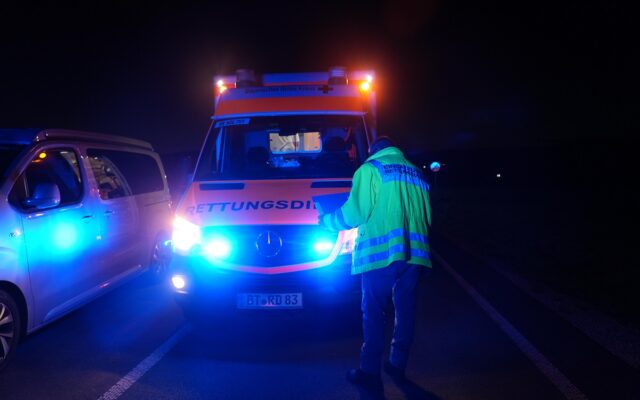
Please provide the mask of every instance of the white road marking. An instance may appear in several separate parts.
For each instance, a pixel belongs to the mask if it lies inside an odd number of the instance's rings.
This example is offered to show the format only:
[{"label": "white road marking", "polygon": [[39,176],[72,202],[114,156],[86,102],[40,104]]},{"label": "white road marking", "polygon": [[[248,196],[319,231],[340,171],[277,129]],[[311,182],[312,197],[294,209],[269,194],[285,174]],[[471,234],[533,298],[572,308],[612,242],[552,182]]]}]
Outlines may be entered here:
[{"label": "white road marking", "polygon": [[432,252],[435,259],[442,265],[443,269],[453,277],[457,282],[489,316],[511,339],[518,347],[567,399],[572,400],[586,400],[587,398],[571,381],[538,350],[512,325],[481,295],[440,256]]},{"label": "white road marking", "polygon": [[590,305],[560,293],[555,292],[538,282],[533,286],[525,279],[494,262],[488,261],[489,265],[508,279],[517,287],[560,316],[611,353],[634,368],[640,368],[640,336],[637,331],[622,325],[614,319],[594,309]]},{"label": "white road marking", "polygon": [[185,325],[147,357],[143,360],[126,375],[122,378],[97,400],[116,400],[121,396],[147,372],[162,359],[165,354],[190,330],[190,325]]},{"label": "white road marking", "polygon": [[440,232],[450,241],[454,242],[475,257],[483,261],[494,270],[501,274],[521,290],[557,314],[614,355],[636,369],[640,367],[640,330],[628,327],[623,325],[615,319],[597,310],[591,305],[568,295],[556,292],[539,281],[533,282],[524,278],[503,264],[501,260],[488,257],[461,243],[444,233]]}]

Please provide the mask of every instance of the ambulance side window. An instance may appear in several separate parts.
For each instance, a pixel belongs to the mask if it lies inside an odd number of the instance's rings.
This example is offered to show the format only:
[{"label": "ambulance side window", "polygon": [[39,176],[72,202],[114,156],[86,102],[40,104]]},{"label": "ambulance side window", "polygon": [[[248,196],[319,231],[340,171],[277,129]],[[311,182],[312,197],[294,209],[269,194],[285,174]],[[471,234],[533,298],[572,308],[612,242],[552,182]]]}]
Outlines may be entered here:
[{"label": "ambulance side window", "polygon": [[221,159],[222,137],[222,132],[220,132],[217,136],[215,143],[215,151],[216,157],[212,164],[213,164],[212,172],[218,171],[219,167],[219,163]]},{"label": "ambulance side window", "polygon": [[196,180],[204,180],[211,179],[222,167],[220,163],[223,157],[224,151],[224,128],[214,128],[209,134],[207,138],[199,160],[198,159],[197,168],[194,176]]}]

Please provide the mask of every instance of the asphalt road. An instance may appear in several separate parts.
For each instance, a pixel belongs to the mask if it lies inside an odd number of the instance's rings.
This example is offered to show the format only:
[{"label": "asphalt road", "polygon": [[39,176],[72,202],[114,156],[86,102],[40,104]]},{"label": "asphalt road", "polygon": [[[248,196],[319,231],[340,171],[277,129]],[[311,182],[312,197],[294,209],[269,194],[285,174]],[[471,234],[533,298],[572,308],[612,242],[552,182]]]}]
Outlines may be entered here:
[{"label": "asphalt road", "polygon": [[409,385],[398,387],[386,376],[384,396],[376,396],[353,387],[344,378],[346,370],[357,365],[360,342],[360,318],[357,303],[340,310],[332,309],[320,315],[311,312],[277,315],[265,313],[251,316],[223,315],[201,324],[186,322],[166,283],[153,283],[145,277],[136,279],[25,339],[11,364],[0,375],[0,399],[324,399],[582,399],[640,399],[640,375],[637,369],[624,363],[563,319],[478,260],[442,241],[436,243],[436,265],[432,274],[421,280],[415,345],[408,369]]}]

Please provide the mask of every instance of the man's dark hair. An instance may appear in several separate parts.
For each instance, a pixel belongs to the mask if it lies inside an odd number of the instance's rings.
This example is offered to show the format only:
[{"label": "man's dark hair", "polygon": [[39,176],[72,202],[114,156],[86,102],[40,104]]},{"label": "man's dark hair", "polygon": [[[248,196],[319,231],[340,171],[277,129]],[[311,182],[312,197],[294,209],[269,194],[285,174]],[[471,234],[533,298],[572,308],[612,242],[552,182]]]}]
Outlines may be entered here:
[{"label": "man's dark hair", "polygon": [[394,142],[390,137],[386,136],[379,136],[373,141],[369,147],[369,155],[372,155],[383,149],[390,147],[396,146]]}]

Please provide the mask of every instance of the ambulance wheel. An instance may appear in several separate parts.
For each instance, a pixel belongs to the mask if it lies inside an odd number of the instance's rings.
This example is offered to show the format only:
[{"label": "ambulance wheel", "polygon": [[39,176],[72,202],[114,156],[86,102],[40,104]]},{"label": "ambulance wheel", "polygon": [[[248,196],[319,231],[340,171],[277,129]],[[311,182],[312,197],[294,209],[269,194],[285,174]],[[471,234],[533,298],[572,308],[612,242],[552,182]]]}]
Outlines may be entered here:
[{"label": "ambulance wheel", "polygon": [[21,321],[18,306],[9,293],[0,289],[0,371],[4,369],[14,354],[20,338],[21,328]]}]

